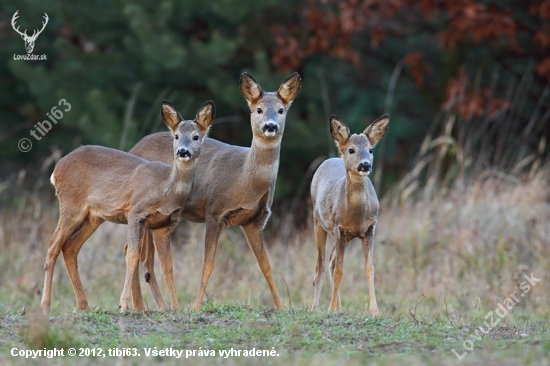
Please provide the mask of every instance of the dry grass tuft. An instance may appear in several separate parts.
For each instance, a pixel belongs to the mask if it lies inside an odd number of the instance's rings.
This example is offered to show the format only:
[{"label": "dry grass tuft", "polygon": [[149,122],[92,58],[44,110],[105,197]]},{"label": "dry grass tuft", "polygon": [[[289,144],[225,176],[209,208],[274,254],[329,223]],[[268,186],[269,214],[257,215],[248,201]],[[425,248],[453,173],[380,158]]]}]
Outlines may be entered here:
[{"label": "dry grass tuft", "polygon": [[78,346],[78,344],[73,333],[68,328],[60,327],[52,327],[48,319],[38,313],[36,313],[30,317],[28,323],[21,327],[19,334],[22,339],[24,344],[30,349],[38,350],[41,349],[65,348]]}]

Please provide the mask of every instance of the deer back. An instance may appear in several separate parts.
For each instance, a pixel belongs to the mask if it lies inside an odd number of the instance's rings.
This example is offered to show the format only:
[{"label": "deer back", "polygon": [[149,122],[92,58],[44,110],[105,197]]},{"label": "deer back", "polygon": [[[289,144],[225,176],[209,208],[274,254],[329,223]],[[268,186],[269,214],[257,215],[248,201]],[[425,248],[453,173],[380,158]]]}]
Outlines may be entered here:
[{"label": "deer back", "polygon": [[[300,78],[298,74],[294,74],[282,83],[277,92],[263,92],[258,83],[249,75],[245,73],[241,76],[240,89],[251,110],[251,126],[253,134],[253,140],[250,148],[231,145],[212,139],[205,139],[197,164],[192,190],[182,213],[183,217],[192,221],[203,222],[207,216],[214,217],[225,225],[244,224],[262,216],[264,212],[269,212],[272,203],[279,163],[280,147],[287,111],[300,89]],[[163,144],[168,134],[159,133],[143,138],[130,152],[146,159],[158,159],[166,162],[169,153]]]}]

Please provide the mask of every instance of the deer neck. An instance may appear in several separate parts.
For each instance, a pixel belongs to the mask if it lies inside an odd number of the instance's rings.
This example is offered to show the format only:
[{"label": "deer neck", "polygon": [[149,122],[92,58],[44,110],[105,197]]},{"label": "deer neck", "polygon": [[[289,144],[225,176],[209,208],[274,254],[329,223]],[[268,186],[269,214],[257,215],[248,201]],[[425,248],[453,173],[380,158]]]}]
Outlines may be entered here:
[{"label": "deer neck", "polygon": [[359,176],[346,171],[345,192],[345,200],[347,208],[349,211],[359,215],[363,211],[367,211],[370,202],[368,193],[368,189],[367,176]]},{"label": "deer neck", "polygon": [[254,183],[258,184],[259,183],[271,184],[276,178],[279,165],[281,140],[268,140],[254,136],[252,142],[251,148],[246,159],[244,167],[245,173],[248,177],[253,177]]},{"label": "deer neck", "polygon": [[196,159],[191,162],[182,163],[176,159],[174,159],[167,182],[166,182],[163,195],[171,197],[176,201],[182,201],[185,199],[191,188],[196,164]]}]

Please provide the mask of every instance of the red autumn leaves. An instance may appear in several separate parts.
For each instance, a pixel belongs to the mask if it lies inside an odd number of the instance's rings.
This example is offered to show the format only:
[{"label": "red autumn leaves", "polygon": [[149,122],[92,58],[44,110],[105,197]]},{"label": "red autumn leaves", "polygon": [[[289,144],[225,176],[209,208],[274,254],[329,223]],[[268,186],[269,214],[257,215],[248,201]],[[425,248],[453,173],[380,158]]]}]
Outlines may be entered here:
[{"label": "red autumn leaves", "polygon": [[[503,55],[511,58],[534,59],[536,76],[543,82],[550,80],[550,0],[537,0],[516,3],[514,9],[506,8],[478,0],[308,0],[299,12],[294,23],[287,25],[275,25],[271,29],[277,47],[272,51],[272,62],[281,70],[297,69],[306,58],[317,55],[327,55],[351,62],[354,66],[361,67],[364,55],[376,53],[378,45],[387,38],[393,37],[403,43],[405,69],[420,90],[424,88],[426,79],[434,70],[427,56],[407,43],[409,38],[421,33],[432,35],[428,38],[444,53],[451,51],[459,47],[493,53],[497,59]],[[457,68],[456,74],[448,79],[445,87],[447,95],[444,105],[450,107],[461,101],[460,113],[468,119],[475,115],[493,113],[506,107],[507,101],[492,97],[491,90],[480,88],[473,90],[463,69]],[[396,63],[400,60],[387,60]]]}]

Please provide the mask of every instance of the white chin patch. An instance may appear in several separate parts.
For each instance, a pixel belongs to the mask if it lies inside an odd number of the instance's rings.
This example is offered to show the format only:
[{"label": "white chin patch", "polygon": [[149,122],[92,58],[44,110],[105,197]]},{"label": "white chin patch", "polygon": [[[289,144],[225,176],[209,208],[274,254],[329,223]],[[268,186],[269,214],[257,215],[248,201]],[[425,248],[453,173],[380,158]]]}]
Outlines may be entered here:
[{"label": "white chin patch", "polygon": [[188,156],[186,156],[182,158],[180,157],[178,157],[178,160],[186,162],[190,160],[190,157]]},{"label": "white chin patch", "polygon": [[274,137],[276,134],[276,132],[270,131],[266,131],[264,132],[265,136],[270,137]]},{"label": "white chin patch", "polygon": [[363,171],[359,171],[359,174],[362,176],[368,176],[370,173],[370,171],[367,172]]}]

